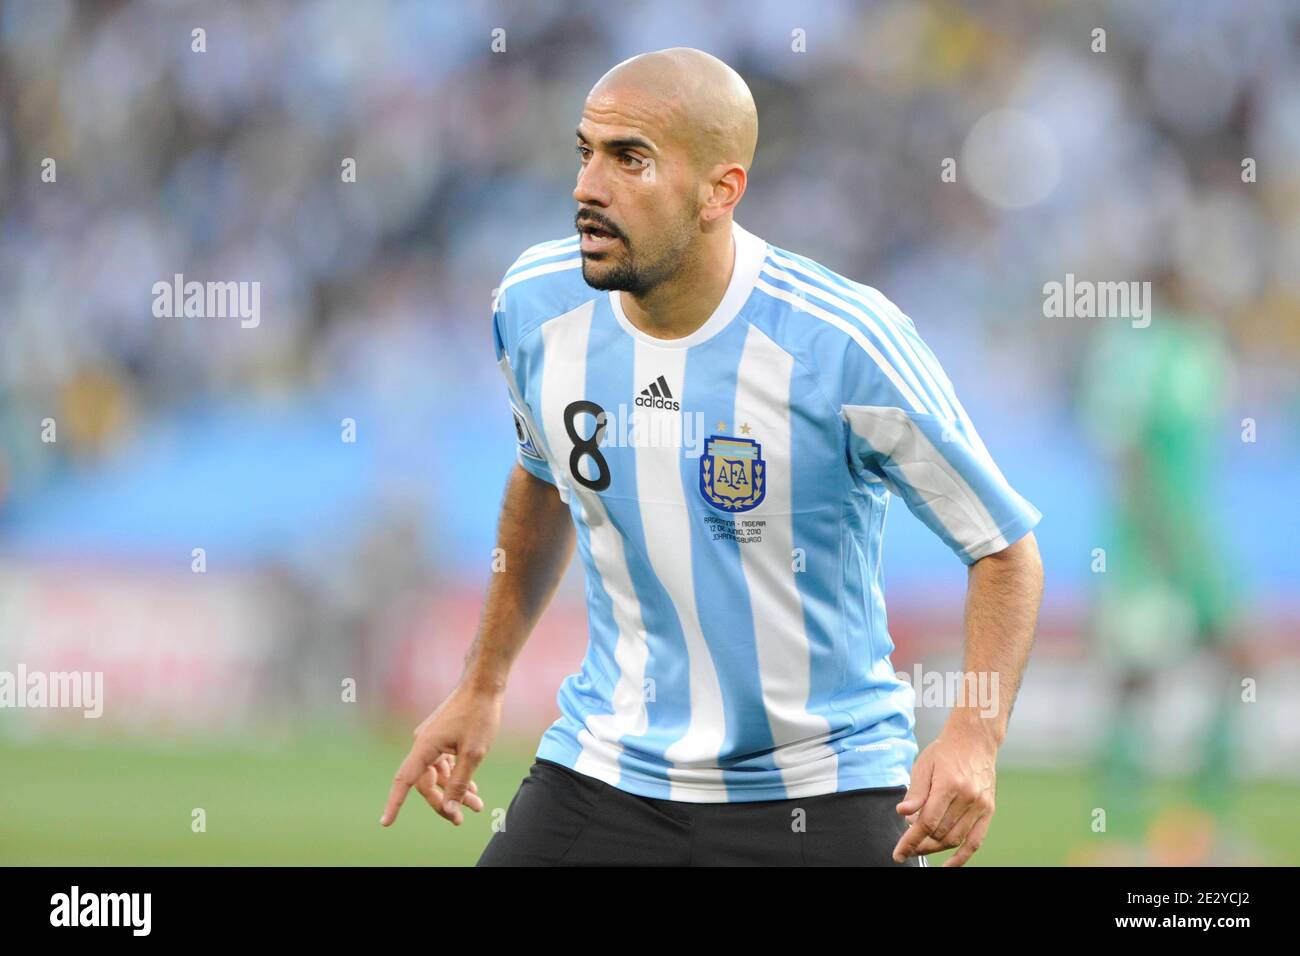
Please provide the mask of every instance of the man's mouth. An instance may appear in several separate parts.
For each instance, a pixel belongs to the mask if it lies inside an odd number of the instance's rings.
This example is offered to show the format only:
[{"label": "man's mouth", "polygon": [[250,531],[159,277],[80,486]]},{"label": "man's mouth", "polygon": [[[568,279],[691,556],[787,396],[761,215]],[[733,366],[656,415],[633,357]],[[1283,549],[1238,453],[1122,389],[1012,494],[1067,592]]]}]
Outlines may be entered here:
[{"label": "man's mouth", "polygon": [[606,251],[621,241],[615,234],[593,223],[583,223],[578,226],[578,230],[581,236],[580,249],[585,252],[599,252]]}]

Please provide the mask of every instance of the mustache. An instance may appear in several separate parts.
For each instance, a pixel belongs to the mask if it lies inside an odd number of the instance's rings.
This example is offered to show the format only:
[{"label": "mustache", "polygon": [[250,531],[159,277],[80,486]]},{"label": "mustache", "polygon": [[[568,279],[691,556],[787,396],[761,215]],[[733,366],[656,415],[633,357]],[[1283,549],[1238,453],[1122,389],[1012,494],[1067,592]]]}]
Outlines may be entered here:
[{"label": "mustache", "polygon": [[577,213],[575,217],[575,229],[579,230],[585,226],[593,226],[606,231],[620,239],[625,238],[619,228],[602,215],[584,210]]}]

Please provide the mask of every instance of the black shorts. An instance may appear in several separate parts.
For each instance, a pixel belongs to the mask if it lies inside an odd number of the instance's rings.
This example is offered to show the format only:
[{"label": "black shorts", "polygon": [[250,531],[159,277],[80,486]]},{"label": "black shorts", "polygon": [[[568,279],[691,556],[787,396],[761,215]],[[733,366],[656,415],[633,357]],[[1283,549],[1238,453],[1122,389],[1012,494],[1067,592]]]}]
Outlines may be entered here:
[{"label": "black shorts", "polygon": [[906,787],[860,789],[794,799],[721,803],[693,803],[641,797],[548,760],[537,758],[507,810],[502,828],[492,836],[477,866],[710,866],[733,865],[768,866],[928,866],[923,857],[912,857],[902,864],[894,863],[891,853],[908,825],[894,809],[906,793]]}]

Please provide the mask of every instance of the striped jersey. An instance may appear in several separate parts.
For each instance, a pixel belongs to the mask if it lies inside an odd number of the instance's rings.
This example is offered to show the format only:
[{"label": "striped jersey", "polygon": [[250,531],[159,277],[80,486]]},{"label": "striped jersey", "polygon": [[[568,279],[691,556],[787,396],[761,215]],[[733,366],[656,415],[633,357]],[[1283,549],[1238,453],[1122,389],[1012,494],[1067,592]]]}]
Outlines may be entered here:
[{"label": "striped jersey", "polygon": [[723,298],[707,322],[684,338],[658,340],[631,324],[617,292],[593,291],[582,279],[578,236],[532,246],[508,269],[494,300],[495,348],[512,405],[520,465],[552,485],[571,511],[587,582],[589,645],[579,671],[565,679],[557,696],[561,716],[543,735],[537,755],[638,795],[693,803],[786,799],[845,790],[907,785],[916,751],[913,688],[893,670],[882,585],[881,544],[887,505],[894,494],[967,564],[1006,547],[1036,525],[1041,513],[1011,488],[987,451],[939,364],[909,318],[879,292],[762,240],[733,222],[734,268]]}]

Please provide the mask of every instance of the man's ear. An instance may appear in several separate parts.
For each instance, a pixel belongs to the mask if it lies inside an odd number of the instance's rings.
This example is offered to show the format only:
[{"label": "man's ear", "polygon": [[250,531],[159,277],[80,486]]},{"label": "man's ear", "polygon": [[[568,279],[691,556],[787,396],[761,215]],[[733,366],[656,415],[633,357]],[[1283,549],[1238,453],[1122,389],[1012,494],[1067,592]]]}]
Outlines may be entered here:
[{"label": "man's ear", "polygon": [[722,217],[733,210],[743,196],[747,185],[747,174],[743,166],[734,163],[715,166],[708,180],[711,185],[701,206],[701,214],[708,222]]}]

